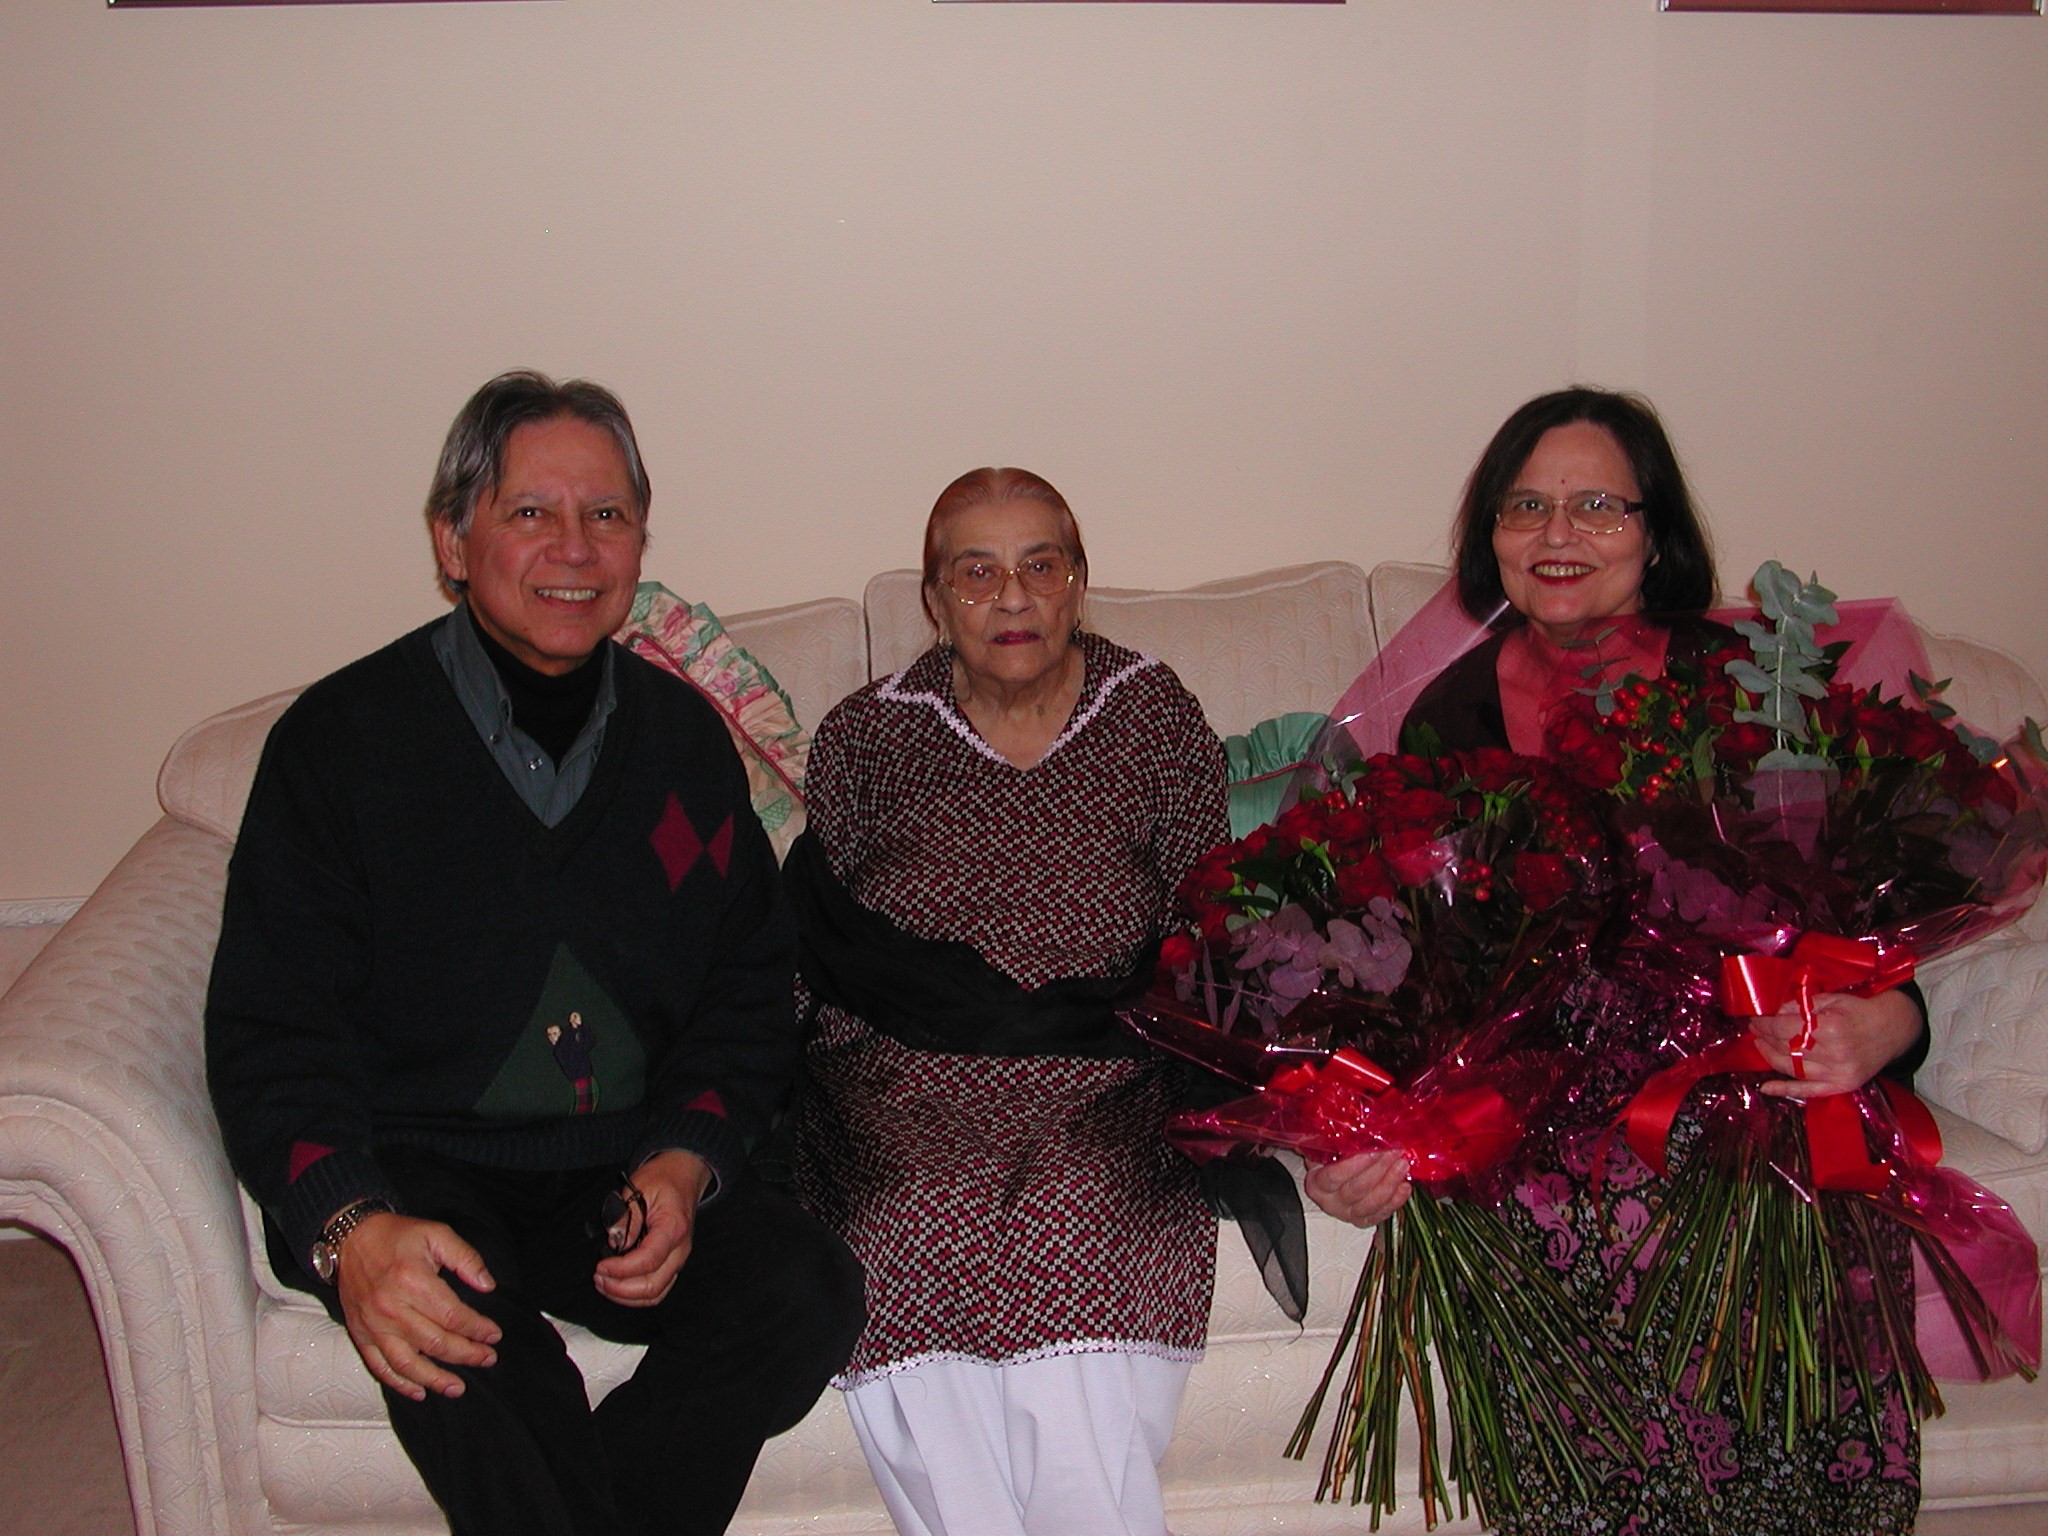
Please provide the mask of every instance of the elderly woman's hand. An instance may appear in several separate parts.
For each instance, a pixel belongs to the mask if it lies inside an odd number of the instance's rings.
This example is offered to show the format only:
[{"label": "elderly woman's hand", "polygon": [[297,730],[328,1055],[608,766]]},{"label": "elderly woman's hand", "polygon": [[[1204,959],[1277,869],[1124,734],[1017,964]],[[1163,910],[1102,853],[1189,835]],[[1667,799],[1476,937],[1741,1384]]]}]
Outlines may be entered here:
[{"label": "elderly woman's hand", "polygon": [[1796,1002],[1774,1014],[1753,1019],[1751,1027],[1758,1048],[1773,1068],[1786,1076],[1763,1083],[1762,1092],[1790,1098],[1809,1099],[1859,1089],[1913,1045],[1923,1025],[1922,1014],[1910,996],[1892,989],[1871,998],[1839,993],[1824,994],[1814,1000],[1815,1034],[1804,1056],[1804,1077],[1794,1077],[1791,1046],[1803,1029],[1803,1020]]},{"label": "elderly woman's hand", "polygon": [[1359,1227],[1374,1227],[1396,1211],[1407,1201],[1411,1188],[1408,1165],[1399,1152],[1371,1151],[1309,1170],[1302,1187],[1316,1205],[1331,1216]]}]

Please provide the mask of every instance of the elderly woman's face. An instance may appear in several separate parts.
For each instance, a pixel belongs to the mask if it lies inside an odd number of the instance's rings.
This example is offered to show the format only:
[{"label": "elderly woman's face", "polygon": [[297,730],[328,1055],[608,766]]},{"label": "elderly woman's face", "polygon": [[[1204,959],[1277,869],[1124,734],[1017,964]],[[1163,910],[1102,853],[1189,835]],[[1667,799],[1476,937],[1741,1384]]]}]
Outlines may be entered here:
[{"label": "elderly woman's face", "polygon": [[1532,491],[1558,505],[1545,526],[1521,532],[1495,527],[1492,542],[1506,599],[1537,629],[1555,641],[1572,640],[1588,623],[1641,610],[1641,587],[1649,559],[1649,541],[1640,514],[1631,515],[1614,533],[1586,534],[1572,527],[1562,507],[1572,497],[1590,491],[1607,491],[1634,502],[1641,491],[1626,455],[1605,427],[1579,421],[1549,430],[1541,439],[1513,483],[1510,497]]},{"label": "elderly woman's face", "polygon": [[[1036,560],[1055,565],[1070,561],[1062,520],[1054,508],[1035,501],[1011,501],[971,507],[952,518],[945,528],[941,580],[931,595],[942,633],[971,677],[984,683],[1013,689],[1046,679],[1064,663],[1078,620],[1085,585],[1080,576],[1048,595],[1029,591],[1014,570]],[[997,594],[976,603],[962,603],[947,580],[974,566],[991,567],[1004,574]]]}]

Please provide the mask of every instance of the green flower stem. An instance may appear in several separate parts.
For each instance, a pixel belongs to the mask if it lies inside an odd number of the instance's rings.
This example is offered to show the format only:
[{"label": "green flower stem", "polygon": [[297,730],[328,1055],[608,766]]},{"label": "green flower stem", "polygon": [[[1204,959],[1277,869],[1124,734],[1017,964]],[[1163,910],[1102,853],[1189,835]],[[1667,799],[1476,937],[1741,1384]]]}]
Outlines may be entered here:
[{"label": "green flower stem", "polygon": [[[1404,1395],[1417,1425],[1418,1486],[1427,1525],[1450,1516],[1449,1482],[1457,1483],[1460,1516],[1472,1501],[1487,1524],[1527,1508],[1527,1492],[1535,1481],[1585,1494],[1596,1485],[1580,1437],[1641,1465],[1643,1452],[1624,1384],[1632,1379],[1625,1360],[1580,1323],[1572,1299],[1497,1214],[1481,1206],[1419,1192],[1376,1234],[1331,1362],[1286,1448],[1297,1459],[1305,1454],[1346,1346],[1356,1343],[1344,1391],[1343,1413],[1324,1458],[1318,1498],[1336,1497],[1348,1482],[1351,1502],[1370,1504],[1372,1528],[1396,1503],[1396,1449]],[[1438,1442],[1436,1374],[1440,1369],[1449,1436]]]}]

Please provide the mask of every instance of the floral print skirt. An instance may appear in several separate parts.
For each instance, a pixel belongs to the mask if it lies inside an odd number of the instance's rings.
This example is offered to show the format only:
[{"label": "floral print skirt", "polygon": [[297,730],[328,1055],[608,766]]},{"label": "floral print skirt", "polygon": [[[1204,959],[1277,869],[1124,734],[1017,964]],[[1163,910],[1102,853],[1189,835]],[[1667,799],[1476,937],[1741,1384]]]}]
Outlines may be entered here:
[{"label": "floral print skirt", "polygon": [[[1847,1369],[1838,1372],[1835,1415],[1786,1444],[1781,1427],[1745,1434],[1731,1387],[1716,1404],[1690,1402],[1691,1372],[1676,1393],[1665,1392],[1653,1366],[1666,1340],[1654,1336],[1636,1356],[1639,1368],[1633,1383],[1648,1466],[1603,1460],[1589,1443],[1588,1457],[1600,1481],[1590,1497],[1527,1478],[1520,1511],[1495,1515],[1501,1536],[1872,1536],[1903,1536],[1913,1530],[1920,1500],[1918,1430],[1895,1370],[1874,1372],[1877,1433]],[[1593,1316],[1649,1217],[1655,1177],[1620,1138],[1586,1135],[1566,1144],[1557,1169],[1525,1178],[1505,1214]],[[1861,1258],[1911,1277],[1910,1239],[1894,1222],[1876,1221],[1878,1252]],[[1634,1295],[1633,1275],[1623,1280],[1602,1324],[1609,1341],[1623,1348],[1619,1314]],[[1673,1135],[1673,1173],[1679,1177],[1698,1128],[1683,1119]],[[1596,1200],[1592,1158],[1605,1158]]]}]

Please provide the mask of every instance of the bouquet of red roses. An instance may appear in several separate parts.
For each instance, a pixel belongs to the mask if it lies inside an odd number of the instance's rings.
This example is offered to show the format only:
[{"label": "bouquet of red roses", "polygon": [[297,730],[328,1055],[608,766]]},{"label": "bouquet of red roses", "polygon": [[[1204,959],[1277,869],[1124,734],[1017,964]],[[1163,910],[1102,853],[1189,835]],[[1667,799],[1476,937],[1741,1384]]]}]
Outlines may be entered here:
[{"label": "bouquet of red roses", "polygon": [[[1524,1137],[1574,1085],[1582,1064],[1555,1029],[1562,993],[1579,972],[1607,902],[1603,833],[1584,793],[1554,764],[1493,751],[1435,757],[1380,755],[1247,837],[1204,856],[1183,888],[1191,925],[1163,946],[1160,986],[1125,1019],[1146,1037],[1260,1089],[1231,1105],[1177,1118],[1168,1135],[1198,1160],[1244,1145],[1283,1147],[1320,1162],[1383,1146],[1405,1153],[1417,1185],[1413,1198],[1377,1234],[1326,1378],[1289,1447],[1300,1456],[1349,1342],[1357,1341],[1320,1487],[1391,1510],[1399,1399],[1409,1396],[1422,1447],[1422,1496],[1432,1525],[1449,1506],[1444,1469],[1489,1520],[1517,1509],[1532,1469],[1510,1447],[1520,1437],[1556,1479],[1585,1484],[1589,1443],[1615,1459],[1641,1455],[1617,1359],[1576,1320],[1568,1298],[1492,1207],[1513,1182]],[[1431,1350],[1444,1371],[1450,1434],[1446,1457],[1439,1450]]]},{"label": "bouquet of red roses", "polygon": [[1942,1167],[1933,1119],[1902,1085],[1881,1079],[1856,1092],[1794,1102],[1755,1091],[1770,1070],[1740,1020],[1800,1003],[1806,1028],[1791,1050],[1796,1074],[1814,1034],[1813,996],[1831,990],[1873,994],[1911,978],[1914,966],[2013,919],[2034,897],[2048,856],[2048,795],[2038,730],[2006,751],[1960,727],[1924,678],[1910,677],[1914,703],[1835,675],[1844,647],[1821,642],[1837,618],[1832,594],[1768,562],[1754,580],[1763,616],[1736,624],[1741,637],[1656,680],[1597,681],[1545,722],[1554,752],[1598,798],[1634,875],[1626,942],[1604,960],[1663,1001],[1661,1049],[1670,1064],[1641,1087],[1622,1121],[1632,1147],[1659,1173],[1683,1104],[1699,1136],[1615,1282],[1633,1339],[1663,1338],[1665,1384],[1711,1404],[1732,1381],[1747,1430],[1756,1432],[1781,1408],[1785,1440],[1837,1411],[1847,1388],[1875,1415],[1874,1371],[1896,1370],[1916,1414],[1941,1408],[1915,1325],[1913,1293],[1876,1215],[1908,1232],[1928,1290],[1939,1290],[1950,1322],[1980,1376],[2038,1368],[2040,1327],[2035,1246],[2003,1201]]}]

